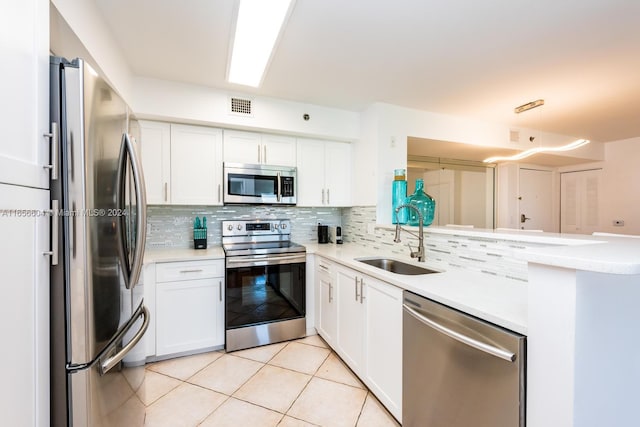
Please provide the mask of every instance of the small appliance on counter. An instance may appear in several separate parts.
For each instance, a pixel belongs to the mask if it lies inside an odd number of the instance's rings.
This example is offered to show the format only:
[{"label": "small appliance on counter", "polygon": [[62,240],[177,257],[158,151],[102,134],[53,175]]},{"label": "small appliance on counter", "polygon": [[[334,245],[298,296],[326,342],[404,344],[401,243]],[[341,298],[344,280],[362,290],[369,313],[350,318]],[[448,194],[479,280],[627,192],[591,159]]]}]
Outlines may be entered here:
[{"label": "small appliance on counter", "polygon": [[329,243],[329,226],[318,223],[318,227],[317,231],[318,235],[318,243],[321,244],[325,244]]},{"label": "small appliance on counter", "polygon": [[329,236],[329,240],[331,243],[338,244],[343,244],[342,229],[340,226],[329,226],[328,228]]}]

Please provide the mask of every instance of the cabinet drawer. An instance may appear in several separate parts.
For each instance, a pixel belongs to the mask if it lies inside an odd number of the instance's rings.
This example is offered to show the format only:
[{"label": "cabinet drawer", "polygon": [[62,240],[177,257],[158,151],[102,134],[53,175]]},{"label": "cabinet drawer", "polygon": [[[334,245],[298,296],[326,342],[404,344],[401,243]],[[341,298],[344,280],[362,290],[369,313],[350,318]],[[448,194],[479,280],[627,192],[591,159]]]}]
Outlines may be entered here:
[{"label": "cabinet drawer", "polygon": [[163,282],[187,280],[201,279],[205,278],[224,277],[224,259],[218,260],[198,261],[159,263],[156,266],[156,282]]}]

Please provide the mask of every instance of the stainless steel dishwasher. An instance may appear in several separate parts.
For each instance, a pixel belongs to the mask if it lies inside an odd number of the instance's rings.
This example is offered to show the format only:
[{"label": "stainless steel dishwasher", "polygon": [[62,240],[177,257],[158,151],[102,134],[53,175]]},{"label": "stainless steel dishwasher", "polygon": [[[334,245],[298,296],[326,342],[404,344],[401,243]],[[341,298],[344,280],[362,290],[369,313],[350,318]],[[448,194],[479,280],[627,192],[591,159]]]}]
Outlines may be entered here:
[{"label": "stainless steel dishwasher", "polygon": [[405,290],[403,309],[403,427],[419,426],[424,427],[521,427],[525,425],[525,389],[526,337],[499,327]]}]

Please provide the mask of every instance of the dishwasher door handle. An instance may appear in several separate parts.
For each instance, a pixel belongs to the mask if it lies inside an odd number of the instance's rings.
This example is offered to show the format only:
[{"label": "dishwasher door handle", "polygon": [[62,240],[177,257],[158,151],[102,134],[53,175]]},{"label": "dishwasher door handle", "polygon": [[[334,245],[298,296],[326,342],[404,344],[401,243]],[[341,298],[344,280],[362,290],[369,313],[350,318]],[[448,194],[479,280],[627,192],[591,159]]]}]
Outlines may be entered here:
[{"label": "dishwasher door handle", "polygon": [[514,362],[516,359],[516,354],[496,347],[479,341],[450,329],[424,316],[405,304],[403,304],[403,308],[411,315],[418,320],[428,326],[443,334],[464,344],[489,354],[510,362]]}]

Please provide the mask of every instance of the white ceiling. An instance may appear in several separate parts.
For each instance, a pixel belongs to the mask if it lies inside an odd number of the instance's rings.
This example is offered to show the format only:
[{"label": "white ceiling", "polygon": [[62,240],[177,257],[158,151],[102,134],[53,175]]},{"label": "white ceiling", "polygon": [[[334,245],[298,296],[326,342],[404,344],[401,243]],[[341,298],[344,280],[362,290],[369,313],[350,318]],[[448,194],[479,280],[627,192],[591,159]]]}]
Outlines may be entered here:
[{"label": "white ceiling", "polygon": [[[640,0],[545,0],[525,1],[503,0],[298,0],[260,89],[253,90],[225,82],[231,24],[236,0],[95,0],[112,30],[134,73],[140,76],[180,81],[223,89],[359,111],[374,102],[382,102],[429,111],[467,117],[605,142],[640,136]],[[517,115],[513,111],[514,107],[539,98],[545,99],[545,106]]]}]

